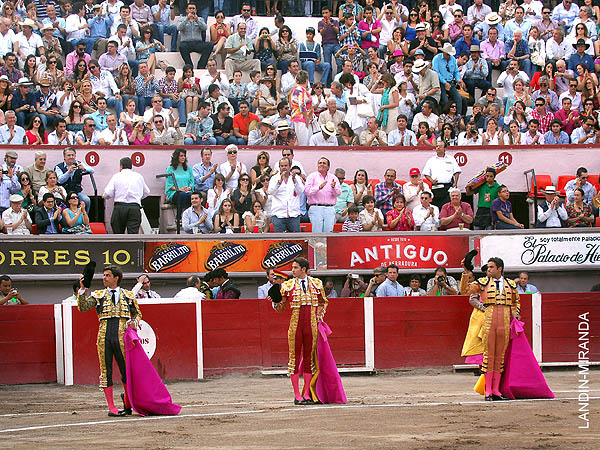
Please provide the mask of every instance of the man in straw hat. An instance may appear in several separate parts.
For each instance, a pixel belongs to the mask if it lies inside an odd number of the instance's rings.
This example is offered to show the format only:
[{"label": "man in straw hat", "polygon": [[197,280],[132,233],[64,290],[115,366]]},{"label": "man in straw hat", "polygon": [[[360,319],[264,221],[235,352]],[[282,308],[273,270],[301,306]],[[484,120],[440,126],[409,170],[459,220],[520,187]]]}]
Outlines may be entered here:
[{"label": "man in straw hat", "polygon": [[257,128],[250,131],[248,137],[248,145],[265,146],[272,145],[274,144],[277,133],[272,123],[270,118],[263,118],[259,123]]},{"label": "man in straw hat", "polygon": [[33,20],[27,18],[18,24],[21,26],[22,31],[15,36],[14,52],[18,57],[20,61],[20,66],[24,67],[27,56],[38,54],[43,57],[45,53],[46,49],[45,49],[40,35],[32,33],[34,29],[37,29],[37,26]]},{"label": "man in straw hat", "polygon": [[504,43],[504,29],[501,23],[503,19],[495,12],[491,12],[487,14],[484,21],[478,23],[475,27],[474,32],[478,37],[480,41],[489,38],[489,32],[492,28],[497,30],[497,34],[496,38]]},{"label": "man in straw hat", "polygon": [[536,228],[558,228],[565,227],[568,216],[564,204],[561,204],[559,194],[554,185],[550,185],[541,190],[545,196],[545,200],[539,203],[537,207],[537,215]]},{"label": "man in straw hat", "polygon": [[433,58],[432,67],[434,71],[438,74],[441,88],[441,106],[447,105],[449,96],[457,105],[457,113],[464,114],[461,94],[458,93],[457,86],[465,90],[465,87],[459,72],[457,62],[455,57],[456,51],[452,44],[447,42],[443,46],[440,53]]},{"label": "man in straw hat", "polygon": [[[278,312],[283,312],[288,302],[291,310],[290,324],[288,331],[289,359],[288,370],[293,388],[295,405],[306,405],[313,404],[309,388],[314,373],[316,369],[317,322],[322,321],[328,304],[321,280],[308,276],[310,268],[309,262],[304,258],[296,258],[292,264],[292,274],[294,278],[286,281],[282,284],[278,296],[275,288],[269,291],[273,304],[274,309]],[[304,385],[301,392],[299,384],[300,373],[303,373]],[[302,367],[299,366],[302,359]]]},{"label": "man in straw hat", "polygon": [[9,196],[10,207],[2,212],[2,222],[6,230],[7,234],[24,235],[31,234],[32,224],[27,210],[22,208],[22,203],[24,199],[20,194],[13,194]]},{"label": "man in straw hat", "polygon": [[441,96],[440,82],[438,74],[429,68],[428,63],[424,60],[416,60],[411,71],[415,74],[419,75],[419,80],[417,100],[418,105],[414,113],[418,113],[421,111],[423,103],[427,101],[431,102],[435,109],[437,109]]},{"label": "man in straw hat", "polygon": [[424,23],[420,23],[415,27],[416,33],[416,38],[411,41],[409,47],[408,52],[408,56],[413,57],[415,56],[415,52],[419,49],[423,51],[425,56],[425,60],[430,61],[432,60],[434,56],[438,53],[437,45],[433,39],[434,38],[426,36],[427,28]]},{"label": "man in straw hat", "polygon": [[34,83],[27,78],[23,77],[19,79],[17,90],[13,91],[13,97],[11,105],[16,114],[18,126],[24,127],[35,114],[36,108],[36,95],[33,91]]},{"label": "man in straw hat", "polygon": [[476,45],[472,45],[470,49],[470,59],[467,61],[463,79],[470,96],[474,98],[475,87],[481,88],[483,95],[491,87],[491,83],[487,80],[489,72],[488,71],[488,63],[480,57],[481,53],[480,46]]},{"label": "man in straw hat", "polygon": [[337,146],[338,142],[336,136],[336,126],[331,120],[326,123],[320,125],[321,132],[312,135],[309,141],[309,146],[317,146],[321,147],[328,146]]}]

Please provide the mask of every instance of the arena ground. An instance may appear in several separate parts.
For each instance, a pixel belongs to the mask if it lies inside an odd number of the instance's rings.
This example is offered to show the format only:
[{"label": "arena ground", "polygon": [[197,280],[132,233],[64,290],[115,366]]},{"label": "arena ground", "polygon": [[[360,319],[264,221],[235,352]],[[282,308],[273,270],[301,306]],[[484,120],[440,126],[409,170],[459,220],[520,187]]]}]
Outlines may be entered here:
[{"label": "arena ground", "polygon": [[[576,371],[553,371],[544,373],[556,396],[556,400],[527,400],[489,403],[471,390],[476,380],[472,373],[451,373],[448,369],[427,370],[344,376],[343,381],[349,402],[345,405],[293,406],[290,383],[287,378],[255,375],[235,375],[212,378],[199,382],[172,382],[167,385],[174,400],[184,407],[177,417],[147,417],[107,418],[102,393],[93,386],[32,385],[0,386],[0,448],[26,449],[41,448],[203,448],[278,449],[285,448],[430,449],[600,449],[600,386],[593,380],[600,377],[600,371],[591,372],[590,430],[578,429],[583,423],[578,417],[578,379]],[[115,386],[116,398],[121,386]]]}]

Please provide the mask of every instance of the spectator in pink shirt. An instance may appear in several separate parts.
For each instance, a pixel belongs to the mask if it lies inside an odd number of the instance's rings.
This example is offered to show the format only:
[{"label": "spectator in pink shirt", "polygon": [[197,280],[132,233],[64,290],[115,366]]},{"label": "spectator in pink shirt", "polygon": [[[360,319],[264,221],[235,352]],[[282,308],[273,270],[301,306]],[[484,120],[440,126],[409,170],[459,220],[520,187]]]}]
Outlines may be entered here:
[{"label": "spectator in pink shirt", "polygon": [[362,38],[361,47],[366,50],[371,46],[378,50],[379,44],[380,33],[382,29],[382,25],[380,21],[373,17],[374,15],[374,11],[372,6],[365,6],[363,13],[363,20],[359,21],[358,28]]},{"label": "spectator in pink shirt", "polygon": [[562,124],[561,130],[570,135],[571,135],[575,129],[579,127],[580,123],[579,112],[575,110],[571,109],[572,105],[572,100],[568,97],[563,97],[562,102],[562,109],[558,110],[555,114],[555,119],[561,120]]},{"label": "spectator in pink shirt", "polygon": [[335,222],[335,205],[337,201],[337,197],[341,194],[341,187],[338,180],[333,174],[329,173],[330,163],[327,158],[323,157],[318,160],[317,172],[310,173],[306,180],[304,192],[307,198],[307,203],[309,207],[308,215],[311,223],[313,232],[332,232]]}]

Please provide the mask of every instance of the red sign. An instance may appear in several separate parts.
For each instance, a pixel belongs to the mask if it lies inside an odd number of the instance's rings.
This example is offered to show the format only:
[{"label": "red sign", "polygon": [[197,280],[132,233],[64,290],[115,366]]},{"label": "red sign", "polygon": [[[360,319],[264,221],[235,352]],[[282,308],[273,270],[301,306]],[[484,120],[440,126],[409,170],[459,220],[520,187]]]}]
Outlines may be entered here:
[{"label": "red sign", "polygon": [[139,167],[143,166],[145,162],[145,158],[142,152],[134,152],[131,156],[132,161],[132,165],[135,167]]},{"label": "red sign", "polygon": [[503,152],[499,154],[498,161],[500,161],[504,163],[508,166],[512,164],[512,162],[513,158],[511,153],[507,152]]},{"label": "red sign", "polygon": [[462,152],[459,152],[455,154],[454,157],[457,162],[457,164],[461,167],[466,165],[468,161],[468,158],[466,154]]},{"label": "red sign", "polygon": [[420,236],[416,235],[399,236],[331,237],[327,237],[327,269],[370,269],[395,263],[400,269],[432,269],[438,267],[460,267],[460,262],[469,250],[468,236],[454,236],[450,235],[436,236]]},{"label": "red sign", "polygon": [[98,153],[94,151],[89,151],[85,156],[86,163],[90,166],[95,166],[99,164],[100,158]]}]

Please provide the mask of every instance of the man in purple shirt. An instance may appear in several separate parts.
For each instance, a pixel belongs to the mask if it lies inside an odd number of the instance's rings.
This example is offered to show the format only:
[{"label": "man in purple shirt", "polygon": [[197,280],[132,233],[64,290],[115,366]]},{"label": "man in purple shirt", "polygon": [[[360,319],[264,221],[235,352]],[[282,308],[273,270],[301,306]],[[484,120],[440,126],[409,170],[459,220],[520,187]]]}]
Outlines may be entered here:
[{"label": "man in purple shirt", "polygon": [[[331,17],[331,11],[329,6],[325,5],[322,8],[323,19],[318,22],[318,31],[321,35],[322,40],[323,58],[324,62],[329,63],[332,69],[330,73],[331,79],[341,70],[342,63],[340,59],[336,59],[336,71],[333,72],[332,56],[341,48],[337,37],[339,32],[339,23],[337,19]],[[323,80],[329,85],[331,80]]]},{"label": "man in purple shirt", "polygon": [[492,202],[491,209],[491,213],[492,223],[495,227],[495,229],[523,229],[524,225],[519,223],[514,217],[512,210],[512,205],[509,200],[510,194],[508,187],[504,185],[500,185],[497,190],[499,197]]},{"label": "man in purple shirt", "polygon": [[395,182],[396,174],[396,170],[389,168],[391,169],[387,169],[384,176],[385,180],[375,186],[375,206],[380,209],[384,217],[386,217],[387,212],[393,208],[393,200],[395,196],[402,194],[402,189],[400,185]]},{"label": "man in purple shirt", "polygon": [[307,203],[309,207],[308,215],[311,223],[313,232],[332,232],[335,222],[335,205],[337,201],[337,197],[341,194],[341,187],[339,181],[333,174],[329,173],[330,163],[327,158],[323,157],[318,160],[317,172],[310,173],[306,180],[304,192],[307,198]]}]

